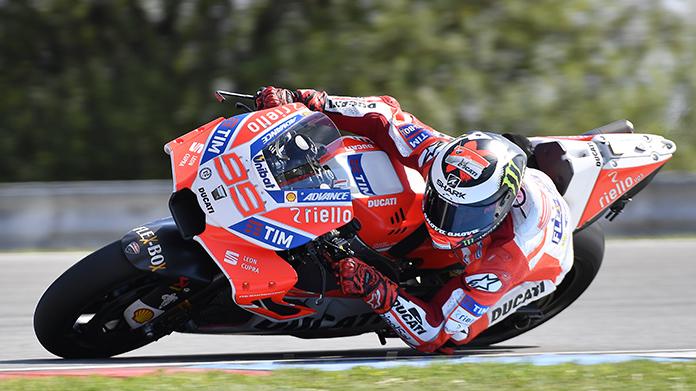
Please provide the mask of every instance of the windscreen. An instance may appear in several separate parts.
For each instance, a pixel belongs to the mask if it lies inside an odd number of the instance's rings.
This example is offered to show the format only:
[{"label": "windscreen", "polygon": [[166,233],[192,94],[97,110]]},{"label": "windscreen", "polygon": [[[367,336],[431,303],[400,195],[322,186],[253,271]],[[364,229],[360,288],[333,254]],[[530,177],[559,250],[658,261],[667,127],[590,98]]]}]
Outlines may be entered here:
[{"label": "windscreen", "polygon": [[340,133],[332,121],[325,114],[315,112],[306,117],[283,132],[277,135],[261,151],[270,171],[278,185],[283,190],[314,189],[332,189],[338,187],[336,177],[347,177],[344,175],[337,175],[328,167],[320,164],[321,157],[327,154],[327,145],[340,138]]}]

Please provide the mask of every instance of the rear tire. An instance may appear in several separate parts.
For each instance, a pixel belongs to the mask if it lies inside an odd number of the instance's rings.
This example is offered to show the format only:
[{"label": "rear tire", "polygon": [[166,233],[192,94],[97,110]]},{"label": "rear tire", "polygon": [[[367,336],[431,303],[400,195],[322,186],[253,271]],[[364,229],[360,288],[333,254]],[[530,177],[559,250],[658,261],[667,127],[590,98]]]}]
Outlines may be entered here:
[{"label": "rear tire", "polygon": [[[134,268],[125,257],[121,249],[120,242],[116,241],[89,255],[74,265],[59,277],[46,291],[38,302],[34,315],[34,330],[39,341],[49,352],[64,358],[102,358],[112,356],[132,350],[152,342],[141,333],[130,329],[123,318],[123,310],[137,297],[138,291],[148,286],[153,277]],[[80,325],[79,320],[81,316],[95,314],[89,322]]]},{"label": "rear tire", "polygon": [[[527,332],[549,320],[569,306],[589,287],[599,270],[603,259],[605,239],[603,230],[600,225],[595,223],[573,235],[574,255],[574,264],[562,282],[552,294],[526,306],[535,306],[544,313],[541,318],[533,318],[523,313],[516,313],[486,330],[466,346],[482,346],[494,344],[507,340]],[[519,310],[522,312],[526,307]]]}]

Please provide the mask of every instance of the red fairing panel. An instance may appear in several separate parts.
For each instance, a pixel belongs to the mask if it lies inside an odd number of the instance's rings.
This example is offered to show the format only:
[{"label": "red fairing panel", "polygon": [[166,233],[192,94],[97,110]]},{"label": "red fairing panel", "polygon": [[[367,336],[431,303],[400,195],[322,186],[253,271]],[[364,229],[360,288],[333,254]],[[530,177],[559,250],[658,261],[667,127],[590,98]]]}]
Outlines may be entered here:
[{"label": "red fairing panel", "polygon": [[323,159],[323,163],[333,167],[338,165],[345,168],[339,172],[346,172],[348,176],[340,179],[351,186],[353,211],[356,219],[362,227],[358,234],[367,244],[378,250],[385,250],[407,237],[423,223],[423,214],[420,206],[425,182],[417,171],[404,167],[396,158],[384,152],[369,138],[357,136],[342,137],[342,146],[338,148],[330,147],[329,152]]},{"label": "red fairing panel", "polygon": [[[395,194],[377,195],[371,195],[367,197],[354,197],[353,204],[355,216],[364,228],[359,233],[360,238],[364,240],[367,244],[376,249],[386,249],[406,238],[422,224],[424,220],[423,213],[421,209],[422,193],[414,191],[408,178],[404,167],[393,159],[391,163],[398,178],[403,187],[403,191]],[[368,174],[371,169],[367,168]]]},{"label": "red fairing panel", "polygon": [[193,182],[198,172],[200,158],[204,151],[205,145],[211,133],[225,118],[220,117],[166,144],[164,148],[171,158],[173,180],[174,184],[174,192],[185,188],[189,188]]},{"label": "red fairing panel", "polygon": [[[297,274],[293,268],[273,251],[255,246],[231,234],[225,229],[208,225],[204,232],[195,239],[203,245],[226,275],[231,284],[235,303],[246,309],[272,319],[279,320],[288,320],[314,313],[312,309],[287,303],[283,299],[288,292],[292,289],[297,281]],[[277,304],[295,308],[297,312],[290,315],[283,316],[258,305],[262,299],[270,299]]]},{"label": "red fairing panel", "polygon": [[586,207],[579,222],[578,226],[582,226],[608,207],[649,175],[666,163],[666,160],[655,163],[642,166],[601,170],[601,171],[590,196]]}]

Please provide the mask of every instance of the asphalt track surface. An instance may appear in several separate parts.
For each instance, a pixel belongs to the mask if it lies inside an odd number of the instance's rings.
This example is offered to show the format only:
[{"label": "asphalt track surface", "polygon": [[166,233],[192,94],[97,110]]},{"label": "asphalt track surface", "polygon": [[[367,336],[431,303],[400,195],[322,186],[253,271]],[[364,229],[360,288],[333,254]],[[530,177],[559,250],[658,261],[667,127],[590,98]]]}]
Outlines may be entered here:
[{"label": "asphalt track surface", "polygon": [[[662,239],[658,240],[609,240],[602,269],[589,290],[565,312],[529,333],[486,349],[462,350],[460,356],[499,354],[521,355],[543,353],[596,352],[645,352],[656,351],[693,356],[696,351],[696,239]],[[0,309],[0,370],[28,368],[54,368],[81,365],[173,365],[177,363],[254,362],[275,361],[287,359],[319,360],[334,359],[381,359],[406,358],[419,355],[394,338],[385,346],[381,347],[375,334],[346,338],[311,340],[273,336],[204,336],[173,334],[145,347],[110,360],[90,361],[71,361],[58,359],[43,349],[35,338],[32,327],[32,314],[38,299],[48,285],[67,268],[87,253],[83,252],[26,252],[0,254]]]}]

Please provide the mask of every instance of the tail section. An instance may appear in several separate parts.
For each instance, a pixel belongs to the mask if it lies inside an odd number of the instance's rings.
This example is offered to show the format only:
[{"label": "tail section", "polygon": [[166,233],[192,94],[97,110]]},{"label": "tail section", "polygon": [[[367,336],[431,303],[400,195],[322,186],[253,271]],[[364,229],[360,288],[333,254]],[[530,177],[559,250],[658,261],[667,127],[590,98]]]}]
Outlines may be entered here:
[{"label": "tail section", "polygon": [[[580,229],[590,224],[606,212],[610,212],[609,219],[615,217],[630,199],[647,185],[657,172],[672,156],[676,149],[675,143],[660,136],[647,134],[616,133],[612,134],[590,134],[574,137],[541,137],[531,139],[542,170],[549,174],[556,185],[565,188],[564,197],[570,206],[574,228]],[[549,150],[554,157],[549,160]]]}]

